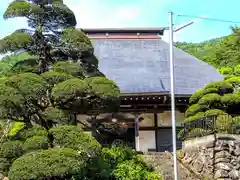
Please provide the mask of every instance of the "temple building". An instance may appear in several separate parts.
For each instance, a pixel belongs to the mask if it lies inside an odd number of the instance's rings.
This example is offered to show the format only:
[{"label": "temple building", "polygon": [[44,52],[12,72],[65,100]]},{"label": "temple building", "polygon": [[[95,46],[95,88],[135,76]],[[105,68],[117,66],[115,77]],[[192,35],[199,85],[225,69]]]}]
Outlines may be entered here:
[{"label": "temple building", "polygon": [[[99,60],[99,69],[110,79],[116,82],[121,91],[121,95],[120,99],[121,103],[119,112],[114,115],[100,111],[96,117],[99,121],[106,122],[106,119],[113,123],[120,122],[119,132],[112,136],[110,131],[109,136],[99,140],[104,144],[110,143],[117,139],[122,140],[134,147],[139,151],[145,152],[152,151],[172,151],[171,105],[170,86],[169,48],[169,44],[161,39],[164,33],[167,28],[152,28],[144,29],[138,28],[136,29],[82,29],[92,41],[95,50],[95,54]],[[222,80],[223,78],[214,67],[200,60],[177,48],[174,48],[174,64],[176,115],[177,132],[181,129],[181,124],[184,119],[184,113],[188,104],[189,97],[197,90],[207,84],[214,81]],[[180,140],[177,144],[178,148],[182,148]],[[77,118],[82,119],[84,115],[78,115]]]}]

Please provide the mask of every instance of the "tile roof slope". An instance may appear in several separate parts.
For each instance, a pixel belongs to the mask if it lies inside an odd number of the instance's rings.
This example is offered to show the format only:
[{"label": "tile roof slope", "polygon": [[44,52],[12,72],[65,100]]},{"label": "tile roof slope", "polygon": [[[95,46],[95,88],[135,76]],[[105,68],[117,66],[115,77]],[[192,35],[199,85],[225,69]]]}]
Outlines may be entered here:
[{"label": "tile roof slope", "polygon": [[[161,39],[140,39],[142,40],[134,39],[129,40],[117,39],[94,39],[92,40],[95,50],[95,54],[99,59],[99,69],[109,78],[115,81],[120,88],[122,93],[134,93],[155,92],[170,91],[169,61],[169,44]],[[215,81],[223,79],[223,76],[220,75],[215,68],[203,62],[183,51],[177,48],[174,48],[175,56],[175,94],[189,95],[193,93],[198,89],[203,87],[206,84]]]}]

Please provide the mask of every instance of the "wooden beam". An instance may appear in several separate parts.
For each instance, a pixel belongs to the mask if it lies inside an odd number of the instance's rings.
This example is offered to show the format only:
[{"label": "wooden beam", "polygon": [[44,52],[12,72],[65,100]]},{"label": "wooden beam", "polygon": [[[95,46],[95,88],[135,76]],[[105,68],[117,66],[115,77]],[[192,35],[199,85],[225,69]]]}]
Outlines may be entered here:
[{"label": "wooden beam", "polygon": [[[155,112],[160,113],[164,111],[168,111],[171,110],[171,106],[169,105],[157,105],[158,107],[155,111],[154,106],[153,104],[152,106],[146,107],[135,107],[137,108],[131,107],[133,108],[121,107],[118,111],[118,112],[125,113],[153,113]],[[112,113],[110,112],[109,112],[104,109],[94,109],[87,113],[89,115],[95,114],[108,113]],[[182,104],[180,105],[176,104],[177,107],[175,108],[179,109],[177,108],[181,109],[181,113],[182,112],[186,109],[187,105],[182,105]]]},{"label": "wooden beam", "polygon": [[135,118],[135,148],[138,153],[140,150],[140,145],[139,130],[139,119],[137,115]]},{"label": "wooden beam", "polygon": [[151,92],[145,93],[147,92],[141,93],[121,93],[120,97],[128,97],[141,96],[145,97],[150,96],[168,96],[169,95],[169,91],[166,91],[162,92]]}]

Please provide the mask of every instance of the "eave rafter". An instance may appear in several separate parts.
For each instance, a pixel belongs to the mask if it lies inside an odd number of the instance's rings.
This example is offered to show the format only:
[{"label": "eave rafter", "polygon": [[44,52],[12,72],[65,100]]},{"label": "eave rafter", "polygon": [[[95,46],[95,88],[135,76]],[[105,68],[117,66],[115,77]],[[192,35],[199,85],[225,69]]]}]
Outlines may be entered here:
[{"label": "eave rafter", "polygon": [[[120,107],[119,112],[139,112],[143,113],[152,112],[161,112],[165,110],[170,110],[171,108],[171,98],[169,93],[147,93],[149,94],[143,93],[139,93],[137,94],[121,94],[120,99],[119,97],[120,103]],[[188,105],[190,95],[177,95],[176,94],[175,99],[176,108],[182,112],[184,112]],[[105,111],[106,110],[99,108],[101,109],[95,109],[89,114],[94,113],[92,114],[99,113],[104,113]]]}]

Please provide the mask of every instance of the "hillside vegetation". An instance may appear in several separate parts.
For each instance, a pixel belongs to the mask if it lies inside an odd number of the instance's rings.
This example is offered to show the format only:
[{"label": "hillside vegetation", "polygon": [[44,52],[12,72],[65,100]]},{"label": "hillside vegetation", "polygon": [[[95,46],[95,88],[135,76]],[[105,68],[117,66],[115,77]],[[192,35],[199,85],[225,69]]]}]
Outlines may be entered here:
[{"label": "hillside vegetation", "polygon": [[239,64],[240,62],[240,29],[236,27],[232,28],[232,32],[230,35],[218,38],[213,39],[199,43],[194,43],[178,42],[174,45],[179,48],[203,61],[212,65],[217,68],[224,67],[233,67]]}]

